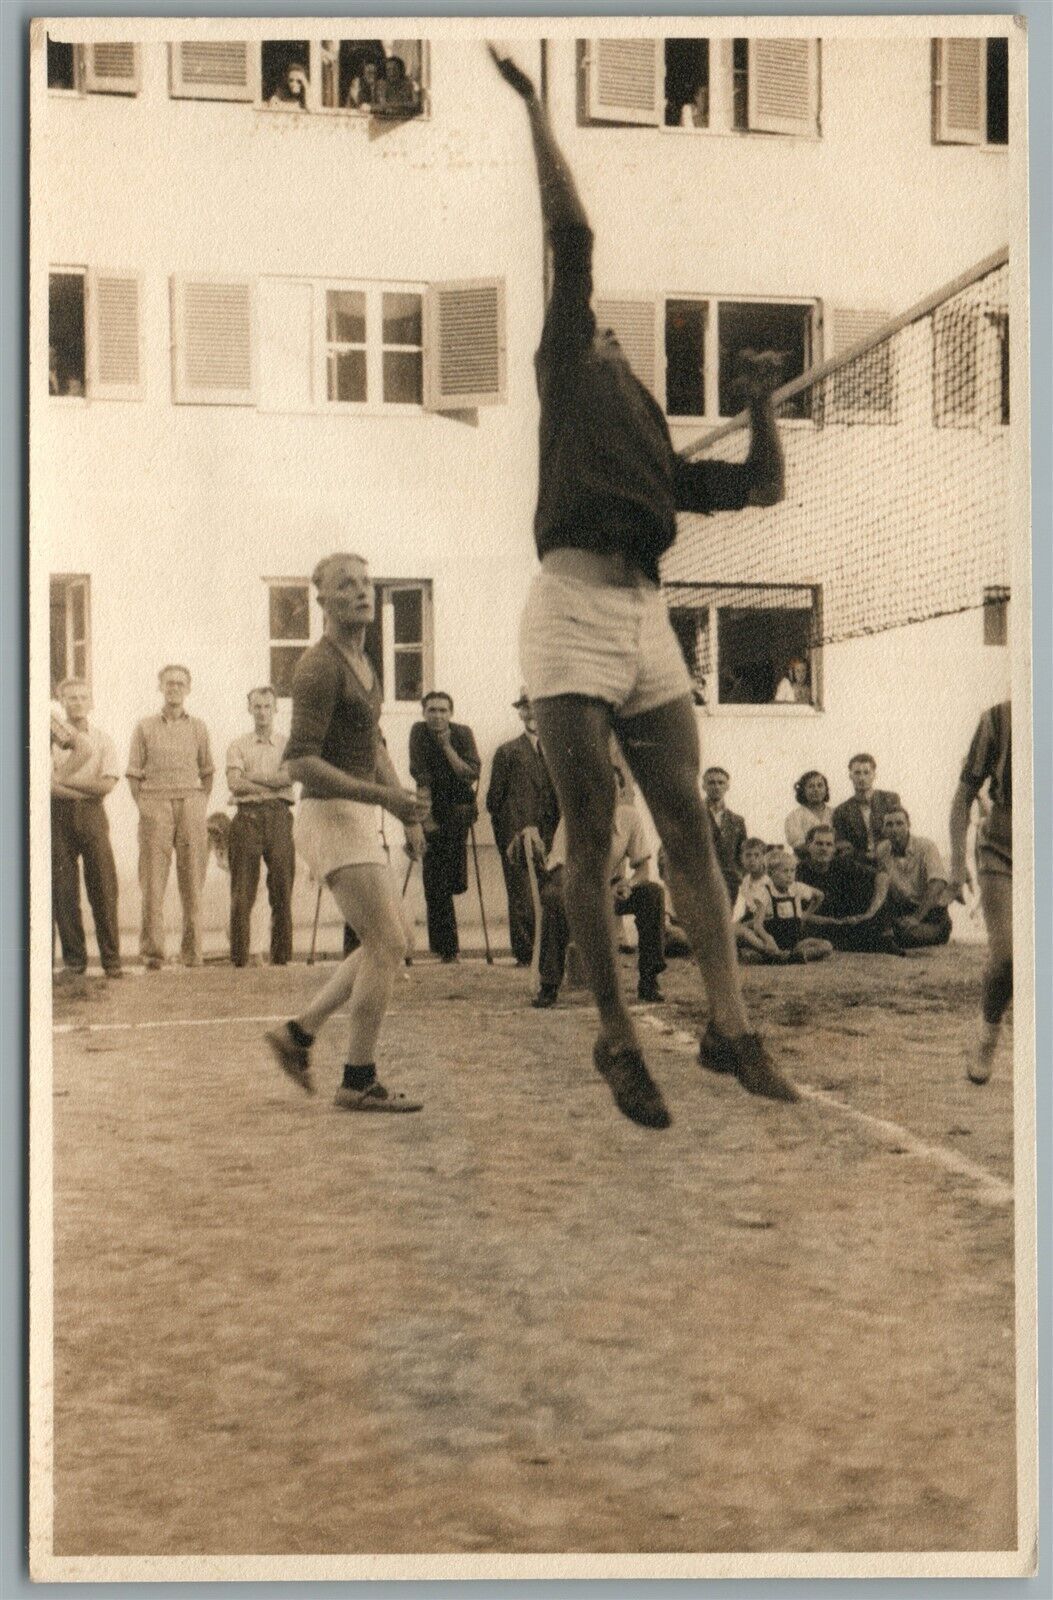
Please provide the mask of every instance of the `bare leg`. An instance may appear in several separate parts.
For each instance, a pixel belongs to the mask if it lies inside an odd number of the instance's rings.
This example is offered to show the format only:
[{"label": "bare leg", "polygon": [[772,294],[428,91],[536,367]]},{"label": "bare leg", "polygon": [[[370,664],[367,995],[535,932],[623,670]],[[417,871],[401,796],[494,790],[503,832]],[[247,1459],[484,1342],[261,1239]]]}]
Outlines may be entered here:
[{"label": "bare leg", "polygon": [[406,939],[390,875],[386,867],[367,865],[345,867],[330,876],[327,883],[346,922],[355,928],[361,940],[361,947],[346,959],[297,1020],[304,1032],[312,1035],[345,1000],[350,999],[348,1061],[359,1066],[374,1062],[378,1037],[395,980],[406,954]]},{"label": "bare leg", "polygon": [[991,1076],[1004,1013],[1012,997],[1013,978],[1012,925],[1012,879],[1006,874],[980,873],[979,880],[981,903],[989,941],[988,960],[983,979],[982,1002],[983,1023],[975,1057],[968,1065],[968,1075],[975,1082],[984,1084]]}]

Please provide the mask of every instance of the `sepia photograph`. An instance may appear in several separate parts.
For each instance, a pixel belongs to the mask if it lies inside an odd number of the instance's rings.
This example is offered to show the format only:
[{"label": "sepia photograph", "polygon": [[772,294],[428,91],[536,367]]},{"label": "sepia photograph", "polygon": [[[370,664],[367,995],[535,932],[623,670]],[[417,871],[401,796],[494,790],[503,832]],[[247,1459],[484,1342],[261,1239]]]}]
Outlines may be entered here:
[{"label": "sepia photograph", "polygon": [[1019,17],[924,17],[37,19],[29,34],[30,1568],[35,1580],[1029,1576],[1037,1563],[1034,998],[1029,467],[1027,33]]}]

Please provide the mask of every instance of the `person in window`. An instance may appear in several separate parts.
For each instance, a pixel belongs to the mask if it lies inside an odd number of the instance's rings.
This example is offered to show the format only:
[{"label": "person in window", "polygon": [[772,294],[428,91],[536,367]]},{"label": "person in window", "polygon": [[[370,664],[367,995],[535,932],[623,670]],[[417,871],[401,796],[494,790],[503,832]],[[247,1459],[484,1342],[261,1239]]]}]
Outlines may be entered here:
[{"label": "person in window", "polygon": [[278,85],[266,103],[269,108],[289,110],[305,110],[307,105],[308,74],[304,66],[300,63],[293,61],[286,66]]},{"label": "person in window", "polygon": [[812,704],[812,696],[808,678],[808,664],[803,658],[793,658],[788,662],[786,673],[777,685],[774,697],[774,703],[787,703]]},{"label": "person in window", "polygon": [[890,811],[902,807],[898,793],[877,789],[874,785],[877,764],[873,756],[864,752],[851,757],[848,769],[854,792],[852,796],[834,809],[832,823],[839,846],[863,861],[873,861],[877,846],[884,838],[884,819]]},{"label": "person in window", "polygon": [[378,113],[396,116],[410,116],[420,109],[420,89],[407,75],[405,64],[400,56],[392,55],[387,57],[383,76],[377,80],[375,95],[375,108]]},{"label": "person in window", "polygon": [[446,964],[458,961],[459,938],[453,898],[467,892],[467,852],[469,832],[477,816],[475,789],[482,769],[473,733],[469,726],[452,723],[453,700],[446,692],[433,691],[423,697],[424,720],[413,725],[409,738],[409,763],[412,776],[431,811],[424,828],[427,842],[422,871],[430,948]]},{"label": "person in window", "polygon": [[677,510],[708,512],[774,504],[784,496],[783,456],[771,400],[781,362],[770,353],[745,352],[738,369],[739,392],[751,415],[749,452],[743,464],[684,460],[674,451],[664,413],[634,374],[612,331],[599,328],[591,305],[593,232],[530,77],[491,48],[496,69],[525,104],[534,148],[545,232],[553,254],[553,285],[535,364],[540,400],[539,491],[534,530],[540,562],[520,629],[523,673],[566,826],[568,845],[565,885],[568,916],[601,1018],[593,1060],[623,1114],[647,1128],[666,1128],[672,1119],[650,1074],[618,978],[607,865],[616,802],[608,749],[613,728],[664,843],[676,911],[692,942],[708,991],[711,1019],[699,1049],[703,1067],[735,1073],[747,1091],[786,1101],[799,1096],[772,1063],[744,1011],[726,894],[698,784],[698,731],[688,674],[659,585],[658,559],[675,540]]},{"label": "person in window", "polygon": [[377,86],[380,69],[377,62],[372,59],[363,60],[350,83],[345,104],[350,109],[371,108],[375,102]]},{"label": "person in window", "polygon": [[879,869],[888,873],[890,881],[888,900],[893,913],[893,933],[902,948],[915,948],[946,945],[951,936],[952,928],[948,908],[948,874],[934,841],[912,834],[909,815],[903,807],[886,813],[884,826],[885,838],[877,846],[875,861]]},{"label": "person in window", "polygon": [[810,770],[801,775],[794,787],[794,793],[797,804],[785,819],[784,830],[787,843],[799,858],[803,855],[808,832],[817,825],[833,826],[833,810],[829,804],[830,792],[828,781],[822,773],[816,770]]}]

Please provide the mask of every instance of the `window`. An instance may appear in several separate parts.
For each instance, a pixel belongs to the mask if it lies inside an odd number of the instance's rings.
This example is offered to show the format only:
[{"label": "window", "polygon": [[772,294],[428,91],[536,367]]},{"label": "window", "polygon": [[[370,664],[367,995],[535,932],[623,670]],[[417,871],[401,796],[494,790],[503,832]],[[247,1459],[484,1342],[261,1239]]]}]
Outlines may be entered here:
[{"label": "window", "polygon": [[50,395],[84,397],[86,390],[85,289],[86,274],[83,270],[51,271],[49,278],[49,389]]},{"label": "window", "polygon": [[140,399],[143,393],[140,342],[141,282],[137,274],[68,267],[53,269],[49,274],[49,393],[54,396],[101,399]]},{"label": "window", "polygon": [[79,677],[90,683],[90,579],[84,575],[55,575],[50,578],[50,681],[52,697],[59,683],[68,677]]},{"label": "window", "polygon": [[422,405],[423,395],[422,292],[383,289],[373,286],[357,289],[325,289],[326,398],[329,404]]},{"label": "window", "polygon": [[292,680],[296,665],[310,642],[310,588],[307,582],[275,581],[269,584],[269,681],[278,698],[286,698],[291,695]]},{"label": "window", "polygon": [[938,143],[1005,146],[1008,142],[1009,94],[1008,69],[1008,40],[1004,37],[976,38],[958,37],[932,40],[933,97],[933,140]]},{"label": "window", "polygon": [[170,52],[170,91],[173,97],[253,102],[269,110],[312,112],[356,112],[398,121],[414,117],[427,110],[428,48],[426,40],[377,40],[359,39],[293,40],[263,40],[258,47],[247,42],[195,40],[174,44]]},{"label": "window", "polygon": [[[385,704],[418,703],[424,693],[433,686],[431,584],[429,580],[379,580],[374,583],[375,614],[366,636],[365,647],[381,685]],[[311,587],[305,579],[269,579],[269,680],[280,699],[290,697],[295,667],[311,640]]]},{"label": "window", "polygon": [[[816,306],[814,302],[765,302],[746,300],[715,300],[669,296],[664,301],[665,411],[670,418],[732,417],[743,407],[735,387],[739,355],[746,349],[778,350],[784,357],[782,381],[787,382],[802,374],[812,363]],[[805,391],[792,398],[781,411],[783,417],[807,418],[811,413],[811,392]],[[624,351],[642,381],[646,381],[633,358],[633,350],[622,340]]]},{"label": "window", "polygon": [[671,621],[691,676],[696,704],[710,706],[819,706],[819,590],[804,586],[744,584],[695,585],[672,583],[665,587]]},{"label": "window", "polygon": [[583,71],[579,116],[586,121],[730,133],[735,131],[816,137],[819,131],[819,49],[817,40],[764,38],[744,39],[671,38],[666,40],[621,38],[580,41],[579,56]]},{"label": "window", "polygon": [[997,586],[986,588],[984,592],[983,619],[983,641],[985,646],[1003,647],[1008,644],[1008,620],[1010,592],[1006,587]]},{"label": "window", "polygon": [[123,42],[76,45],[53,41],[49,35],[47,42],[47,81],[49,90],[81,94],[89,93],[134,95],[138,93],[140,80],[139,47],[135,44]]},{"label": "window", "polygon": [[307,109],[310,90],[310,41],[262,41],[260,52],[261,98],[264,105],[271,108],[294,111]]}]

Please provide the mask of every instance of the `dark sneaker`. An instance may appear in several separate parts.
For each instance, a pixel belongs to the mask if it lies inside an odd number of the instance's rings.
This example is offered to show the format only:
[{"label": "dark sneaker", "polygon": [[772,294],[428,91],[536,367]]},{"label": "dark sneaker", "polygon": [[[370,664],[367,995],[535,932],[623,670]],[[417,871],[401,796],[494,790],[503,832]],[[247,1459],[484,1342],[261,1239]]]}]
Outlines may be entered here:
[{"label": "dark sneaker", "polygon": [[390,1091],[375,1081],[366,1088],[360,1090],[341,1086],[336,1092],[334,1103],[337,1108],[350,1112],[373,1113],[413,1113],[423,1110],[422,1103],[412,1101],[402,1094]]},{"label": "dark sneaker", "polygon": [[310,1051],[293,1040],[287,1023],[280,1027],[266,1032],[264,1036],[266,1042],[274,1054],[281,1069],[306,1093],[313,1095],[315,1088],[310,1071]]},{"label": "dark sneaker", "polygon": [[732,1073],[749,1093],[782,1102],[795,1103],[801,1098],[792,1083],[779,1072],[772,1062],[759,1035],[755,1033],[745,1033],[734,1039],[724,1036],[710,1022],[699,1046],[699,1063],[712,1071]]},{"label": "dark sneaker", "polygon": [[647,982],[641,981],[638,985],[638,999],[641,1003],[656,1004],[664,1003],[665,998],[660,989],[656,979]]},{"label": "dark sneaker", "polygon": [[967,1075],[970,1081],[976,1084],[984,1084],[988,1082],[993,1072],[999,1036],[998,1031],[985,1027],[976,1045],[973,1057],[967,1064]]},{"label": "dark sneaker", "polygon": [[558,996],[558,988],[543,983],[530,1003],[533,1007],[539,1009],[545,1009],[553,1007],[556,1003]]},{"label": "dark sneaker", "polygon": [[671,1119],[660,1091],[650,1075],[640,1051],[626,1047],[612,1052],[604,1040],[600,1038],[594,1046],[594,1062],[597,1070],[608,1084],[618,1108],[626,1117],[640,1125],[655,1129],[664,1129],[670,1125]]}]

